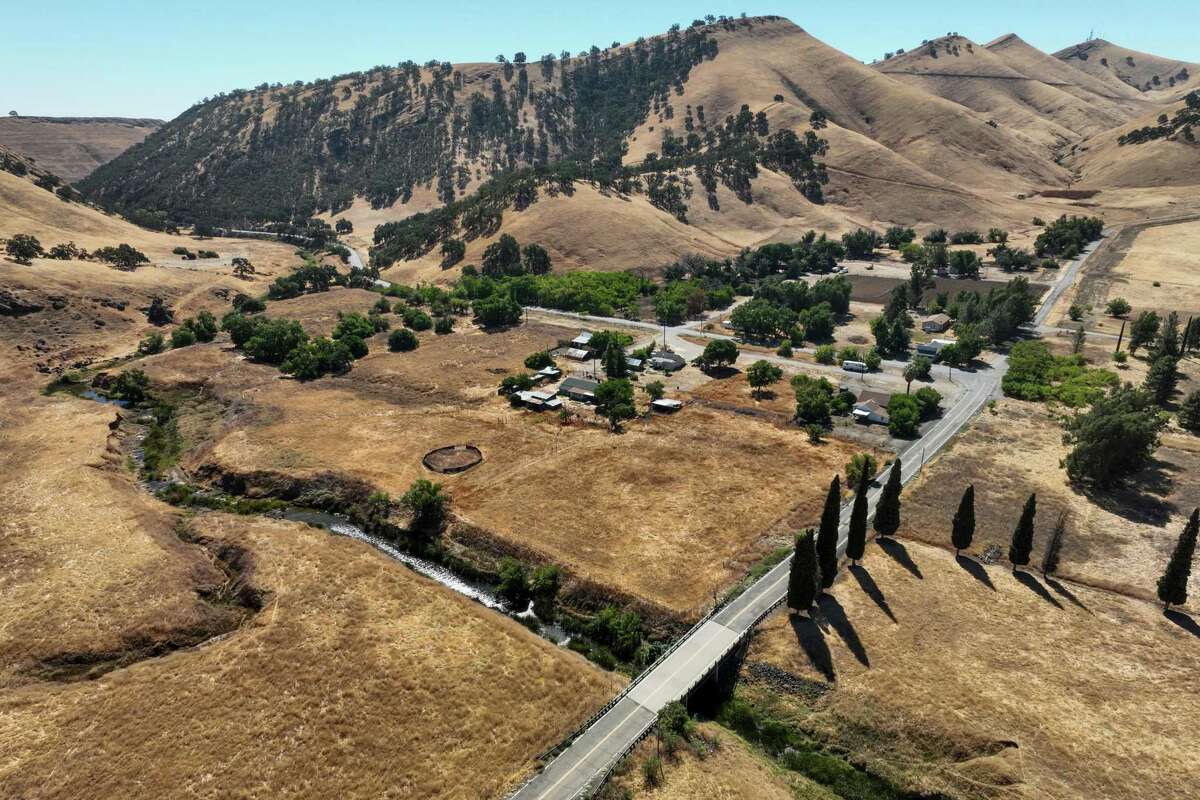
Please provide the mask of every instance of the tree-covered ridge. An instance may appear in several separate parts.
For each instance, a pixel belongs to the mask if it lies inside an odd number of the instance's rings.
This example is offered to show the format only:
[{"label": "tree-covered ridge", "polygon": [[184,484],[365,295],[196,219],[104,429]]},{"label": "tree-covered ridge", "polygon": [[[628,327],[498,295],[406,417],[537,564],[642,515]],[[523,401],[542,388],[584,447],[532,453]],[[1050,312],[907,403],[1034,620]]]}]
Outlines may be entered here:
[{"label": "tree-covered ridge", "polygon": [[347,208],[357,194],[365,196],[377,207],[408,199],[418,187],[433,187],[442,203],[452,203],[472,182],[506,172],[569,163],[601,176],[618,171],[628,135],[654,111],[671,118],[670,97],[681,91],[692,67],[717,55],[716,30],[754,24],[752,20],[712,20],[623,46],[595,47],[576,56],[548,54],[530,64],[522,52],[493,66],[430,61],[422,67],[410,62],[309,83],[238,90],[201,102],[83,181],[84,191],[117,210],[157,209],[180,221],[219,224],[295,220]]}]

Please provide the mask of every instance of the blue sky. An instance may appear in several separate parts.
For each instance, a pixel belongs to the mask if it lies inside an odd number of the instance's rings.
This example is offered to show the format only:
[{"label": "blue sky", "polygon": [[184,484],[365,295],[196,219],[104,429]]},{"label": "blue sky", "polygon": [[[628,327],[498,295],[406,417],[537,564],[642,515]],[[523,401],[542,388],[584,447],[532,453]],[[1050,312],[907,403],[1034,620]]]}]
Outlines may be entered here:
[{"label": "blue sky", "polygon": [[768,6],[613,0],[607,3],[549,2],[351,2],[212,0],[203,3],[139,0],[46,0],[9,4],[3,13],[6,31],[0,57],[0,115],[12,108],[25,115],[173,117],[206,95],[265,82],[307,80],[405,60],[481,61],[522,50],[531,56],[630,40],[706,14],[774,14],[785,16],[829,44],[865,62],[953,30],[980,43],[1012,31],[1047,52],[1084,40],[1090,31],[1126,47],[1200,63],[1200,1],[1164,0],[1138,7],[1127,0],[1006,0],[1002,2],[775,2]]}]

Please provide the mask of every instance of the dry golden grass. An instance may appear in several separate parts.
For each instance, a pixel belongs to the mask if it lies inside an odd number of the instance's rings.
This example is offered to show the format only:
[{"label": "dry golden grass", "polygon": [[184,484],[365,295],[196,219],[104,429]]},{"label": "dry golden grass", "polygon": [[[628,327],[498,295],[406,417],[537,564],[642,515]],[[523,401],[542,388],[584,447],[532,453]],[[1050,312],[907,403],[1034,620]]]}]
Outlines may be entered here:
[{"label": "dry golden grass", "polygon": [[[1181,101],[1153,107],[1124,124],[1093,135],[1074,147],[1064,163],[1079,172],[1081,185],[1088,187],[1145,187],[1156,189],[1175,187],[1189,187],[1194,198],[1196,184],[1200,184],[1200,170],[1197,145],[1178,138],[1154,140],[1140,144],[1120,146],[1117,139],[1127,132],[1147,126],[1156,126],[1159,115],[1164,113],[1171,117],[1184,105]],[[1177,212],[1161,197],[1158,202],[1160,213]],[[1102,195],[1096,199],[1107,205],[1108,198]]]},{"label": "dry golden grass", "polygon": [[172,532],[174,521],[169,508],[147,498],[123,473],[123,457],[105,443],[114,409],[64,397],[44,398],[25,392],[5,397],[5,419],[0,431],[0,517],[3,521],[0,560],[5,565],[0,610],[0,686],[24,683],[23,672],[38,661],[63,653],[119,651],[138,636],[162,637],[173,631],[210,622],[212,614],[196,596],[194,585],[215,580],[215,571],[201,555],[182,547]]},{"label": "dry golden grass", "polygon": [[655,741],[651,738],[639,746],[622,768],[624,772],[611,780],[614,785],[629,789],[637,800],[835,800],[838,796],[798,774],[778,767],[732,732],[714,723],[698,723],[697,730],[708,742],[715,742],[715,748],[702,758],[683,745],[673,757],[663,757],[663,782],[655,788],[646,787],[641,765],[656,753]]},{"label": "dry golden grass", "polygon": [[1200,314],[1200,221],[1146,228],[1138,234],[1132,246],[1112,275],[1113,281],[1103,302],[1116,297],[1124,297],[1132,304],[1135,313],[1144,310],[1155,310],[1164,316],[1172,310],[1184,315]]},{"label": "dry golden grass", "polygon": [[[501,376],[520,370],[524,356],[574,332],[535,323],[496,335],[467,330],[442,337],[428,336],[414,353],[390,354],[376,337],[372,353],[345,376],[303,384],[280,378],[276,370],[236,359],[219,344],[198,346],[147,359],[143,366],[155,382],[195,385],[199,378],[206,391],[247,411],[184,462],[191,470],[210,463],[225,471],[246,474],[262,470],[309,478],[329,470],[353,475],[397,496],[416,478],[429,477],[420,459],[429,449],[469,442],[483,449],[484,462],[464,474],[437,478],[449,489],[456,514],[503,542],[534,552],[582,577],[685,616],[694,614],[773,546],[772,526],[810,524],[819,511],[826,479],[808,480],[807,476],[837,473],[858,447],[838,440],[813,447],[800,430],[696,406],[669,417],[651,416],[628,423],[624,434],[612,435],[581,406],[582,418],[564,427],[554,415],[515,410],[494,393]],[[746,473],[760,476],[753,483],[741,480]]]},{"label": "dry golden grass", "polygon": [[[1134,102],[1128,110],[1100,95],[1087,94],[1083,97],[1021,71],[987,47],[978,45],[961,36],[947,36],[876,64],[877,69],[891,77],[985,115],[1034,145],[1050,150],[1066,142],[1097,133],[1127,121],[1133,114]],[[937,58],[929,53],[936,48]],[[1060,69],[1070,69],[1060,64]]]},{"label": "dry golden grass", "polygon": [[0,144],[23,156],[35,159],[38,167],[53,173],[69,182],[78,181],[100,165],[108,162],[133,145],[140,142],[157,128],[159,123],[155,120],[135,119],[94,118],[3,117],[0,121]]},{"label": "dry golden grass", "polygon": [[[364,545],[291,523],[210,515],[191,520],[189,534],[210,542],[204,549],[177,536],[178,513],[134,485],[108,428],[114,409],[63,396],[39,397],[32,379],[4,383],[5,415],[0,431],[0,563],[5,564],[0,601],[0,719],[0,794],[10,797],[148,796],[251,797],[365,796],[470,798],[499,795],[529,767],[529,760],[589,714],[618,689],[618,681],[506,619],[418,576]],[[143,661],[145,648],[230,629],[225,607],[200,595],[227,580],[211,555],[226,545],[248,554],[250,583],[265,594],[265,607],[243,627],[190,649]],[[70,658],[134,661],[96,680],[67,684],[43,681],[44,671]],[[195,349],[197,368],[233,360],[216,347]]]},{"label": "dry golden grass", "polygon": [[[1176,99],[1200,84],[1200,65],[1145,53],[1125,48],[1102,39],[1093,39],[1085,43],[1064,49],[1054,54],[1070,66],[1116,87],[1126,86],[1153,100],[1166,101]],[[1189,72],[1188,80],[1176,80],[1175,86],[1169,86],[1168,78],[1177,75],[1183,68]],[[1156,76],[1161,80],[1156,87],[1152,80]],[[1147,83],[1151,84],[1150,90],[1145,89]]]},{"label": "dry golden grass", "polygon": [[1188,515],[1200,501],[1200,483],[1195,475],[1200,462],[1200,440],[1184,433],[1168,433],[1153,465],[1136,481],[1090,497],[1072,489],[1059,462],[1069,450],[1062,443],[1062,428],[1042,405],[1005,399],[999,402],[994,413],[984,412],[905,490],[902,534],[948,548],[950,522],[966,484],[975,485],[977,526],[973,551],[982,552],[989,544],[997,544],[1005,553],[1024,501],[1032,491],[1039,495],[1034,558],[1036,564],[1059,511],[1069,512],[1068,532],[1062,553],[1061,573],[1066,577],[1152,599],[1155,585]]},{"label": "dry golden grass", "polygon": [[264,609],[239,631],[203,646],[134,665],[89,683],[23,687],[0,696],[0,737],[6,756],[0,775],[5,796],[76,797],[82,796],[311,797],[351,796],[469,798],[496,796],[521,777],[531,758],[587,716],[618,688],[616,678],[599,672],[576,655],[539,639],[518,625],[416,575],[365,545],[292,523],[212,515],[191,521],[193,534],[252,552],[252,583],[269,593]]},{"label": "dry golden grass", "polygon": [[1170,622],[1151,604],[1068,583],[1022,585],[1002,566],[986,569],[987,585],[956,564],[952,553],[907,541],[885,553],[873,544],[858,576],[843,575],[817,613],[817,624],[778,613],[769,618],[754,637],[746,664],[766,663],[804,679],[824,681],[833,675],[832,690],[813,703],[754,682],[744,688],[748,695],[791,707],[804,726],[850,749],[876,771],[896,777],[915,789],[946,792],[961,798],[1034,798],[1131,800],[1190,796],[1199,777],[1200,751],[1193,733],[1200,720],[1197,635]]}]

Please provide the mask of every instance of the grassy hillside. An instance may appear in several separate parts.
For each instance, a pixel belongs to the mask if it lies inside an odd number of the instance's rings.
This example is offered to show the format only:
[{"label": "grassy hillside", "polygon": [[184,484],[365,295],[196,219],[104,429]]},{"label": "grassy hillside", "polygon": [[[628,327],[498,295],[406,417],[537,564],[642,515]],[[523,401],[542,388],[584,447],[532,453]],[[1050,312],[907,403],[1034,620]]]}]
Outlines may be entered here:
[{"label": "grassy hillside", "polygon": [[68,182],[76,182],[101,165],[113,159],[161,126],[162,122],[155,119],[19,117],[0,117],[0,144],[21,155],[34,161],[39,167],[57,175]]},{"label": "grassy hillside", "polygon": [[1200,64],[1171,59],[1124,48],[1103,39],[1093,39],[1056,52],[1054,56],[1075,68],[1110,82],[1115,80],[1134,88],[1152,98],[1163,101],[1178,99],[1188,91],[1200,87]]}]

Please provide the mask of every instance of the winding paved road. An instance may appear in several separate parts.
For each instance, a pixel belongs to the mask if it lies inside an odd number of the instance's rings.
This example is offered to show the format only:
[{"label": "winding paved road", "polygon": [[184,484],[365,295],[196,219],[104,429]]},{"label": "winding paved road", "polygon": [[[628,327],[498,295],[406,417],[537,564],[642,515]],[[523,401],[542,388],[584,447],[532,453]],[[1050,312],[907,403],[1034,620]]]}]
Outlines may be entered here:
[{"label": "winding paved road", "polygon": [[[664,704],[680,699],[705,678],[718,663],[766,615],[784,602],[790,562],[787,558],[746,589],[738,598],[694,627],[666,655],[640,675],[557,756],[543,770],[510,795],[511,800],[573,800],[595,791],[620,759],[648,732]],[[974,372],[962,371],[960,381],[966,387],[956,403],[925,434],[902,453],[902,477],[906,484],[998,393],[1008,360],[999,354],[989,364]],[[1064,270],[1055,286],[1047,293],[1031,327],[1040,333],[1053,305],[1078,276],[1083,264],[1100,243],[1094,243]],[[661,330],[661,326],[573,314],[580,319]],[[684,332],[696,335],[697,331],[681,326],[667,331],[672,348],[678,344],[699,348],[678,337]],[[847,538],[850,503],[843,508],[838,553],[844,554]],[[882,487],[870,489],[867,501],[872,515]]]}]

